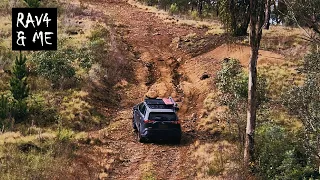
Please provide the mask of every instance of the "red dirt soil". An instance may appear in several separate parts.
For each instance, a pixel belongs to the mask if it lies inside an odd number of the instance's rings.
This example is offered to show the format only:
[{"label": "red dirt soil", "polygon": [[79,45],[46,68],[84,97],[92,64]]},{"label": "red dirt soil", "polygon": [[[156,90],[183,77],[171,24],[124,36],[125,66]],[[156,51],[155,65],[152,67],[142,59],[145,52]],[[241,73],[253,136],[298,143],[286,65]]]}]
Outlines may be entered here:
[{"label": "red dirt soil", "polygon": [[[246,67],[250,56],[250,47],[234,45],[223,45],[207,53],[193,58],[188,54],[170,45],[175,37],[185,36],[191,33],[195,33],[201,36],[205,34],[205,30],[193,27],[167,23],[160,19],[156,15],[133,6],[122,0],[98,0],[91,3],[91,8],[101,12],[108,18],[112,19],[117,26],[117,30],[124,32],[123,39],[130,45],[135,53],[139,54],[133,63],[137,83],[126,89],[116,117],[107,128],[100,131],[90,133],[92,137],[99,138],[103,144],[84,146],[79,155],[87,159],[89,165],[95,168],[94,178],[107,179],[141,179],[150,173],[157,179],[196,179],[197,171],[195,167],[196,161],[193,157],[193,145],[200,135],[195,131],[197,114],[202,108],[203,100],[212,88],[212,78],[220,67],[221,60],[226,57],[238,58]],[[182,121],[184,134],[180,145],[155,144],[151,143],[141,144],[137,140],[131,126],[132,112],[132,105],[142,101],[147,91],[155,91],[159,97],[173,96],[182,106],[179,116]],[[283,61],[283,56],[265,51],[260,51],[259,64],[268,63],[277,63]],[[206,72],[211,75],[209,79],[200,80],[201,75]],[[117,56],[121,57],[121,51]],[[182,78],[177,78],[177,74]]]}]

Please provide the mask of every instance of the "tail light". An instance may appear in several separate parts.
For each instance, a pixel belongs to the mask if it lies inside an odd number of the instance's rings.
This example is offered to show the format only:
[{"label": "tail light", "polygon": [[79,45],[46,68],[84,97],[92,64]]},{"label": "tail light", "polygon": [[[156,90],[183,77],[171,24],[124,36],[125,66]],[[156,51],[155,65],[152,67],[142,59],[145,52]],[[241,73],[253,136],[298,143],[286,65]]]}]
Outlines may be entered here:
[{"label": "tail light", "polygon": [[154,120],[144,120],[144,123],[154,123],[156,121]]},{"label": "tail light", "polygon": [[172,121],[173,124],[180,124],[180,123],[179,119],[178,121]]}]

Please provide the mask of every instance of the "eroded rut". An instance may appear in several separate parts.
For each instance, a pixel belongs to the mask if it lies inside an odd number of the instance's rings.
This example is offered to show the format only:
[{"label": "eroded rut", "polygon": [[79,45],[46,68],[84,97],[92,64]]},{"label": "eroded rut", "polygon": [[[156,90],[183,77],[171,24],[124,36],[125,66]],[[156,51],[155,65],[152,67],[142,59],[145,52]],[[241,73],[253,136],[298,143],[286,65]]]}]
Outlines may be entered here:
[{"label": "eroded rut", "polygon": [[[127,91],[121,103],[121,109],[108,128],[95,133],[102,139],[103,144],[94,148],[93,159],[99,162],[99,167],[100,179],[141,179],[150,176],[160,179],[195,179],[194,164],[191,155],[192,144],[195,139],[184,134],[180,145],[176,145],[153,143],[142,144],[137,141],[136,136],[132,129],[131,124],[132,114],[131,105],[142,101],[146,93],[151,90],[156,92],[159,97],[165,97],[172,96],[178,101],[183,104],[184,94],[179,84],[180,78],[183,72],[180,68],[180,62],[191,57],[189,55],[170,46],[173,38],[186,35],[200,30],[195,28],[165,23],[152,13],[145,12],[137,8],[132,6],[123,0],[104,0],[91,3],[92,7],[110,17],[114,20],[117,25],[118,30],[124,32],[123,38],[135,55],[139,54],[133,63],[137,81],[136,85],[130,87]],[[185,114],[180,113],[179,116],[183,123],[185,118]]]}]

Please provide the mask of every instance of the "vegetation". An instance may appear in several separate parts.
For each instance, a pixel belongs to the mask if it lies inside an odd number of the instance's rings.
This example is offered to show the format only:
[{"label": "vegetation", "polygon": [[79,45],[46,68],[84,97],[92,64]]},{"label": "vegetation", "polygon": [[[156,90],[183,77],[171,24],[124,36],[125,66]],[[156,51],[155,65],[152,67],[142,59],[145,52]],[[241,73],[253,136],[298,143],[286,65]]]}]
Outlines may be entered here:
[{"label": "vegetation", "polygon": [[[21,52],[14,62],[12,58],[16,55],[5,42],[10,40],[11,35],[7,36],[3,33],[10,33],[11,29],[2,29],[4,23],[0,23],[0,34],[1,38],[0,45],[0,167],[0,179],[71,179],[77,176],[92,178],[90,174],[82,176],[81,163],[76,162],[77,147],[83,143],[88,144],[92,141],[86,139],[88,131],[92,131],[108,125],[109,119],[104,114],[103,108],[110,104],[97,105],[93,97],[109,99],[114,103],[112,96],[116,96],[118,92],[113,90],[116,83],[132,75],[123,72],[130,72],[130,66],[125,58],[120,62],[110,55],[110,45],[109,27],[104,22],[100,23],[88,18],[94,30],[85,26],[85,32],[76,28],[72,30],[73,34],[59,27],[59,47],[57,51]],[[10,16],[9,7],[58,7],[58,12],[63,18],[58,17],[58,21],[64,26],[74,19],[73,11],[83,14],[84,9],[78,8],[56,1],[47,1],[29,0],[24,2],[19,0],[12,4],[7,1],[0,3],[0,10],[5,19]],[[107,91],[114,92],[108,95]],[[98,138],[95,142],[101,142]],[[73,167],[74,163],[78,165]]]},{"label": "vegetation", "polygon": [[259,96],[257,92],[257,63],[260,45],[260,43],[262,36],[262,28],[265,21],[265,0],[250,0],[250,25],[249,42],[251,49],[251,54],[249,62],[248,91],[248,98],[247,117],[247,121],[245,141],[244,154],[244,162],[247,167],[248,165],[249,171],[254,165],[254,136],[256,125],[257,104],[257,100]]},{"label": "vegetation", "polygon": [[303,125],[304,131],[303,130],[305,139],[303,143],[311,159],[315,161],[314,163],[319,164],[319,151],[320,153],[319,144],[319,139],[320,123],[319,125],[320,115],[319,113],[320,103],[319,99],[320,95],[319,91],[320,86],[319,81],[320,77],[319,70],[319,65],[320,55],[318,52],[314,52],[306,56],[304,61],[304,65],[302,69],[303,72],[306,73],[306,80],[302,86],[295,86],[287,92],[284,96],[284,105],[288,108],[289,112],[298,117],[301,121]]},{"label": "vegetation", "polygon": [[3,129],[0,131],[3,131],[5,126],[6,128],[8,125],[6,121],[9,117],[10,112],[9,101],[7,96],[5,96],[2,94],[0,98],[0,127]]},{"label": "vegetation", "polygon": [[[241,146],[244,144],[245,130],[245,119],[247,103],[248,93],[248,73],[244,71],[239,61],[235,59],[224,59],[223,63],[222,68],[217,74],[217,78],[216,82],[220,95],[216,97],[214,101],[218,101],[219,106],[226,106],[227,108],[223,114],[224,118],[228,120],[228,124],[236,124],[235,132],[237,135],[239,143]],[[261,76],[260,75],[257,87],[258,96],[257,105],[264,103],[268,100],[266,90],[265,77]]]},{"label": "vegetation", "polygon": [[46,51],[35,53],[34,53],[32,57],[32,61],[35,65],[35,71],[41,76],[51,81],[53,90],[54,89],[62,89],[63,83],[67,80],[71,79],[75,76],[76,70],[71,64],[75,59],[77,55],[75,51],[71,49],[61,48],[57,51]]},{"label": "vegetation", "polygon": [[24,0],[28,5],[30,8],[38,8],[40,5],[40,1],[38,0]]},{"label": "vegetation", "polygon": [[266,123],[259,126],[257,130],[256,139],[257,169],[260,175],[264,179],[301,179],[318,178],[317,167],[310,161],[310,157],[308,153],[304,147],[301,137],[299,137],[299,134],[295,134],[280,126],[268,123]]},{"label": "vegetation", "polygon": [[[23,141],[19,142],[12,142],[5,145],[6,146],[1,145],[0,148],[1,165],[0,172],[0,179],[47,179],[58,178],[56,179],[71,177],[66,172],[71,173],[70,161],[76,149],[75,143],[72,143],[73,140],[68,136],[60,134],[57,138],[51,139],[41,139],[33,140],[33,142],[27,142]],[[0,143],[3,143],[2,139],[0,139]],[[1,137],[5,136],[7,134],[3,134]],[[7,136],[11,136],[8,133]]]},{"label": "vegetation", "polygon": [[[168,11],[174,20],[172,24],[160,23],[148,13],[141,11],[137,12],[134,6],[122,6],[123,1],[101,3],[88,1],[72,2],[25,0],[10,1],[5,0],[0,2],[0,173],[0,179],[83,179],[109,178],[109,174],[117,176],[123,165],[129,173],[134,163],[139,179],[165,179],[165,172],[170,171],[170,179],[186,179],[189,174],[196,179],[319,179],[320,149],[320,104],[319,1],[304,1],[246,0],[242,1],[226,0],[138,0],[144,3]],[[156,93],[173,96],[178,101],[183,113],[179,114],[184,133],[181,145],[141,145],[133,142],[130,123],[132,106],[140,100],[148,89],[154,89]],[[12,7],[58,7],[59,17],[59,46],[57,51],[26,52],[18,54],[10,50],[11,25],[10,12]],[[215,20],[223,25],[226,33],[236,36],[245,36],[249,33],[249,38],[235,42],[228,37],[216,32],[214,27],[211,34],[205,33],[211,27],[200,24],[197,28],[175,25],[182,18],[191,18],[199,22]],[[262,42],[263,48],[270,51],[259,52],[262,29],[271,26]],[[305,29],[306,39],[296,39],[302,34],[297,29],[291,30],[291,26]],[[249,50],[243,44],[250,45],[251,51],[250,63],[242,58]],[[235,46],[240,47],[242,53],[234,55],[233,50]],[[285,51],[291,58],[281,56],[278,51]],[[132,9],[127,13],[117,17],[117,13]],[[307,55],[302,59],[291,52]],[[134,151],[130,148],[144,148],[145,151]],[[265,53],[275,57],[263,59]],[[204,63],[210,63],[215,67],[205,67]],[[220,46],[228,41],[232,46]],[[291,49],[299,46],[303,46],[295,51]],[[136,22],[135,17],[142,18]]]},{"label": "vegetation", "polygon": [[224,25],[226,30],[232,34],[234,36],[243,36],[247,35],[247,31],[249,23],[249,0],[239,1],[239,2],[232,0],[220,0],[222,1],[218,1],[219,5],[219,17]]},{"label": "vegetation", "polygon": [[16,57],[16,60],[13,69],[13,75],[10,81],[11,90],[10,88],[10,90],[14,99],[13,103],[12,114],[13,117],[16,123],[22,122],[26,119],[28,110],[27,107],[26,98],[28,97],[29,93],[29,88],[27,85],[27,80],[26,57],[23,57],[21,52],[20,54],[20,58]]}]

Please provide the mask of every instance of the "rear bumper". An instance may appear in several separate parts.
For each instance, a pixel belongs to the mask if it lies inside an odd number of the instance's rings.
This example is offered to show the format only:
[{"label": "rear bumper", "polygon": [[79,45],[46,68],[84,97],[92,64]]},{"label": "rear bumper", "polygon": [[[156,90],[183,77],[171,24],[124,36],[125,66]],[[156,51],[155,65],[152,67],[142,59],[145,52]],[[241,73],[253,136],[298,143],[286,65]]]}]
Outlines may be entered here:
[{"label": "rear bumper", "polygon": [[141,135],[143,137],[148,139],[157,140],[167,140],[180,139],[181,137],[181,129],[172,129],[168,130],[150,129],[145,129]]}]

